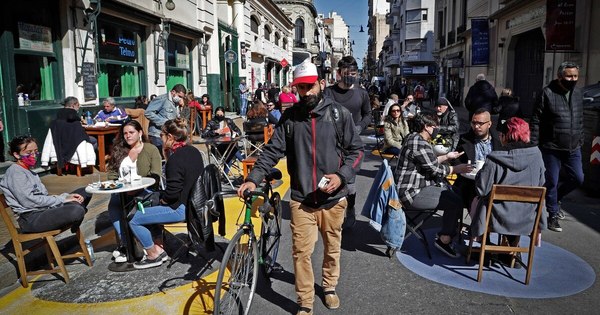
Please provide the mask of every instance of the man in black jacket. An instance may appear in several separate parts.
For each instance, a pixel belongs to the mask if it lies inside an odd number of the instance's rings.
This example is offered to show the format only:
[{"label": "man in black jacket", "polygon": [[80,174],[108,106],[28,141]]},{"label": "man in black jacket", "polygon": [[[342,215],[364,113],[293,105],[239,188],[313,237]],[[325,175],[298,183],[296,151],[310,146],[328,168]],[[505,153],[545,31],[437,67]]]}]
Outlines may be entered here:
[{"label": "man in black jacket", "polygon": [[549,83],[543,90],[535,106],[531,120],[531,142],[539,145],[546,169],[545,173],[546,205],[549,216],[548,223],[548,229],[558,232],[563,231],[557,219],[565,218],[559,204],[562,198],[583,183],[584,176],[582,168],[581,147],[584,138],[583,131],[583,106],[581,89],[575,88],[579,73],[579,65],[567,61],[560,65],[557,72],[557,78]]},{"label": "man in black jacket", "polygon": [[[500,140],[492,122],[490,112],[483,108],[476,110],[471,119],[471,128],[468,133],[462,135],[459,141],[457,149],[458,152],[465,152],[456,163],[466,163],[477,164],[478,169],[481,164],[476,161],[485,161],[488,155],[494,150],[498,150],[501,146]],[[455,187],[459,188],[462,196],[465,207],[469,209],[473,199],[476,195],[475,181],[464,176],[471,176],[467,173],[458,177],[454,184]]]},{"label": "man in black jacket", "polygon": [[323,94],[325,80],[319,78],[317,69],[314,64],[306,62],[296,67],[292,85],[297,86],[300,96],[300,102],[287,109],[282,115],[272,137],[260,155],[246,181],[237,191],[240,197],[246,189],[254,190],[281,158],[287,157],[287,168],[290,175],[291,200],[290,205],[295,284],[299,309],[298,314],[311,314],[314,300],[314,277],[311,258],[318,235],[321,234],[324,244],[324,255],[322,267],[322,282],[325,304],[330,309],[339,308],[340,302],[335,290],[340,274],[341,232],[344,213],[347,206],[348,183],[353,181],[363,157],[363,145],[354,125],[351,115],[343,106]]},{"label": "man in black jacket", "polygon": [[479,108],[486,108],[490,113],[496,105],[498,101],[498,97],[494,87],[486,80],[485,75],[481,73],[477,75],[475,83],[470,87],[468,92],[465,98],[465,106],[469,112],[469,120],[475,111]]}]

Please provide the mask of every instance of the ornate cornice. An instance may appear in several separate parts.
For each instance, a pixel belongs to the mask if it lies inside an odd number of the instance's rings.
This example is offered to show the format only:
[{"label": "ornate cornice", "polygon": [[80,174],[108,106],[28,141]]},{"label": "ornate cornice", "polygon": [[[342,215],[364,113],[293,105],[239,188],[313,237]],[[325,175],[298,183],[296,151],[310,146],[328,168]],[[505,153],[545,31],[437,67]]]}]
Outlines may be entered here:
[{"label": "ornate cornice", "polygon": [[310,10],[313,15],[313,18],[318,16],[317,15],[317,11],[314,5],[312,0],[273,0],[274,3],[278,5],[280,4],[285,5],[300,5],[305,6]]}]

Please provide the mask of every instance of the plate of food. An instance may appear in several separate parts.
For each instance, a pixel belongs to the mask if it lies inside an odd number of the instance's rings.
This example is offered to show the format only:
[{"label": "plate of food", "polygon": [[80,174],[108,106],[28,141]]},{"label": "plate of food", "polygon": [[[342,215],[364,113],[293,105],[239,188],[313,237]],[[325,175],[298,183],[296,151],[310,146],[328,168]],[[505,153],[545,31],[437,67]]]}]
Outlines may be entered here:
[{"label": "plate of food", "polygon": [[102,182],[99,189],[102,190],[112,190],[116,189],[121,188],[123,187],[123,183],[115,181],[104,181],[106,182]]}]

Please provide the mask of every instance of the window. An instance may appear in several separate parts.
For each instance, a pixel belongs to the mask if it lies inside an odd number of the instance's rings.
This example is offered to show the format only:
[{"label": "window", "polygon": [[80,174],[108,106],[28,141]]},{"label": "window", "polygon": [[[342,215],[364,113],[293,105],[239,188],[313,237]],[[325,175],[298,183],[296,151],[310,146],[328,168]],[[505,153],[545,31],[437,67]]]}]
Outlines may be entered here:
[{"label": "window", "polygon": [[416,22],[420,22],[421,20],[421,10],[419,9],[417,10],[407,10],[406,13],[406,23]]},{"label": "window", "polygon": [[265,25],[264,30],[264,38],[268,41],[272,40],[271,39],[271,28],[270,30],[269,26]]},{"label": "window", "polygon": [[285,50],[287,50],[288,42],[287,38],[284,38],[282,42],[282,48]]},{"label": "window", "polygon": [[258,35],[259,32],[259,24],[260,24],[258,20],[255,16],[251,16],[250,21],[251,27],[251,31]]},{"label": "window", "polygon": [[274,36],[274,44],[277,46],[281,45],[280,44],[280,35],[277,31]]},{"label": "window", "polygon": [[192,88],[189,83],[192,82],[191,73],[191,62],[190,64],[191,57],[190,53],[191,41],[174,35],[170,35],[167,42],[167,82],[166,80],[167,89],[171,89],[175,84],[181,84],[188,88]]},{"label": "window", "polygon": [[427,44],[426,39],[411,39],[405,41],[406,51],[426,51],[427,49]]},{"label": "window", "polygon": [[295,46],[300,46],[305,38],[305,26],[304,21],[300,18],[298,18],[295,23],[295,29],[294,27],[295,35],[294,39],[295,43]]},{"label": "window", "polygon": [[[0,24],[4,30],[9,30],[12,34],[14,52],[12,56],[15,78],[14,87],[17,93],[27,94],[33,105],[44,103],[40,101],[52,101],[61,97],[62,79],[61,81],[62,68],[59,63],[59,56],[56,52],[55,45],[57,38],[55,21],[52,17],[58,15],[55,2],[39,1],[18,2],[10,3],[11,7],[15,8],[15,12],[28,12],[28,14],[20,14],[16,16],[3,15],[3,20]],[[29,9],[35,7],[34,12]]]},{"label": "window", "polygon": [[98,81],[99,98],[112,97],[136,97],[141,94],[144,71],[143,60],[139,56],[143,56],[141,39],[143,32],[142,27],[105,15],[101,15],[98,22],[98,45],[99,57],[98,61],[100,70]]},{"label": "window", "polygon": [[423,21],[427,21],[428,17],[428,10],[426,9],[422,9],[421,15],[422,13],[422,19]]}]

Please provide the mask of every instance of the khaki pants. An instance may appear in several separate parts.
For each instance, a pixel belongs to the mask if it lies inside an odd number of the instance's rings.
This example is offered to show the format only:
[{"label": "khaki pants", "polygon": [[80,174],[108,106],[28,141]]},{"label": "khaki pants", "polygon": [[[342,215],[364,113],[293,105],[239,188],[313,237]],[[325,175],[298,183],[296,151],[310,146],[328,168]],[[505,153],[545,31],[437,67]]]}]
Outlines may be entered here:
[{"label": "khaki pants", "polygon": [[314,277],[311,259],[319,231],[323,239],[324,249],[322,268],[323,281],[322,285],[324,291],[334,290],[337,284],[340,273],[341,233],[347,202],[346,197],[329,209],[317,209],[311,208],[294,201],[290,201],[292,241],[293,245],[292,252],[294,264],[295,280],[295,288],[298,298],[298,306],[312,308],[314,300]]}]

